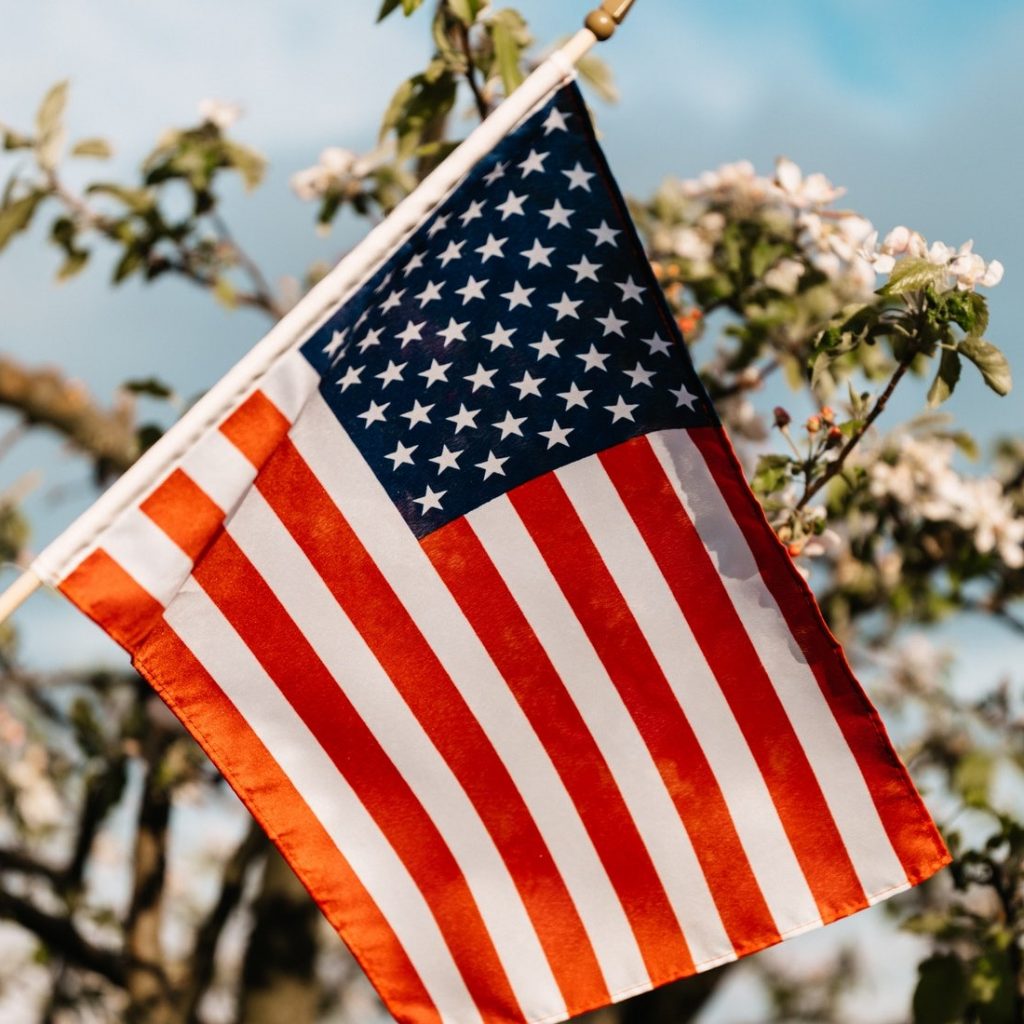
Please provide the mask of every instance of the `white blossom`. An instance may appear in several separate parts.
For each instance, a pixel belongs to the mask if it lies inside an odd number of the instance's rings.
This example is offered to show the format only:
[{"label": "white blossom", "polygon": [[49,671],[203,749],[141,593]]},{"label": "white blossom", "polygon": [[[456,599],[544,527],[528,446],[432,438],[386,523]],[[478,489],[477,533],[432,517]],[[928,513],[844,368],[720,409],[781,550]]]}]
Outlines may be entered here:
[{"label": "white blossom", "polygon": [[826,206],[845,194],[846,189],[835,187],[824,174],[814,173],[805,177],[797,164],[785,157],[777,159],[775,177],[775,184],[791,205],[798,209]]},{"label": "white blossom", "polygon": [[204,119],[223,131],[227,130],[241,117],[242,109],[239,104],[218,99],[207,98],[200,101],[198,108],[200,114]]},{"label": "white blossom", "polygon": [[7,772],[9,780],[16,790],[15,802],[19,813],[27,826],[34,831],[52,827],[59,823],[62,813],[62,806],[54,785],[47,775],[48,757],[45,748],[38,744],[30,744],[25,749],[20,759],[10,766]]}]

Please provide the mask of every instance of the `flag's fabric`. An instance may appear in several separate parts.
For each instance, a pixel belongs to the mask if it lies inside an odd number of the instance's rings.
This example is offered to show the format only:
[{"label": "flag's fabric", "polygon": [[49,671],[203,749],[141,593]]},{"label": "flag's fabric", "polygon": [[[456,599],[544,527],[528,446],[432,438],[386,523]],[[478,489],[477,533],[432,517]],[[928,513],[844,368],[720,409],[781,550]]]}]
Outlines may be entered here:
[{"label": "flag's fabric", "polygon": [[279,846],[401,1022],[552,1022],[735,958],[853,912],[928,877],[948,860],[934,826],[805,586],[753,500],[661,295],[574,85],[567,86],[505,139],[339,310],[288,354],[139,501],[72,557],[56,581],[64,593],[123,644]]}]

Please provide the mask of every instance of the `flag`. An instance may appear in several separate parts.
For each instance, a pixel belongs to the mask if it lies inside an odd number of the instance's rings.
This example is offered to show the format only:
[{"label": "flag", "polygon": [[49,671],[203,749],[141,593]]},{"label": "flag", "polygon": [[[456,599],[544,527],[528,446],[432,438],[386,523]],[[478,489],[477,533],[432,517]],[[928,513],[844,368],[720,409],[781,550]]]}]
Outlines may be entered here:
[{"label": "flag", "polygon": [[401,1022],[553,1022],[739,957],[866,907],[929,876],[949,859],[934,826],[806,587],[754,501],[658,287],[574,84],[566,85],[486,154],[350,296],[281,356],[134,500],[44,570],[60,590],[115,638],[207,752],[286,857]]}]

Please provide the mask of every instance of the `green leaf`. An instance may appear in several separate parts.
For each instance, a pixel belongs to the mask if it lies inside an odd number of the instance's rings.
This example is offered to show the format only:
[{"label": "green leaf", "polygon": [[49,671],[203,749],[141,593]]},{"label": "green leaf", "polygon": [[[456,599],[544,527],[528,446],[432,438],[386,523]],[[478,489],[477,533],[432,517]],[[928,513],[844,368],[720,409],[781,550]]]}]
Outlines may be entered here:
[{"label": "green leaf", "polygon": [[967,337],[962,340],[958,347],[959,352],[973,362],[980,372],[986,384],[1001,397],[1007,395],[1012,390],[1012,375],[1008,361],[998,348],[985,340],[975,337]]},{"label": "green leaf", "polygon": [[961,361],[959,355],[953,350],[944,348],[941,352],[939,367],[935,378],[929,390],[927,398],[929,406],[935,407],[941,404],[951,396],[960,377],[961,371]]},{"label": "green leaf", "polygon": [[90,157],[100,159],[107,159],[113,155],[113,149],[105,139],[96,137],[81,140],[72,147],[70,155],[78,157]]},{"label": "green leaf", "polygon": [[408,16],[412,14],[423,4],[424,0],[384,0],[377,18],[378,23],[382,21],[386,18],[394,11],[401,7],[405,15]]},{"label": "green leaf", "polygon": [[955,954],[937,954],[919,964],[919,978],[913,999],[913,1017],[915,1024],[955,1024],[961,1020],[968,1004],[968,988],[962,961]]},{"label": "green leaf", "polygon": [[490,22],[490,31],[494,47],[497,70],[501,78],[506,95],[510,95],[525,79],[520,63],[524,47],[524,36],[525,24],[519,14],[509,8],[496,13]]},{"label": "green leaf", "polygon": [[256,188],[262,182],[266,167],[266,161],[263,156],[251,149],[236,143],[225,141],[224,146],[225,155],[241,176],[246,189],[250,191]]},{"label": "green leaf", "polygon": [[67,99],[68,83],[66,80],[56,84],[48,91],[38,109],[36,119],[37,131],[36,146],[37,160],[43,169],[52,169],[58,161],[64,138],[63,115]]},{"label": "green leaf", "polygon": [[591,53],[579,60],[576,66],[582,80],[588,84],[602,100],[608,103],[617,103],[620,97],[611,68],[604,60]]},{"label": "green leaf", "polygon": [[122,384],[122,388],[130,393],[162,399],[167,399],[174,395],[173,389],[155,377],[127,380]]},{"label": "green leaf", "polygon": [[884,296],[900,296],[938,286],[943,282],[946,272],[944,267],[935,265],[924,259],[904,259],[898,263],[892,272],[887,283],[880,291]]},{"label": "green leaf", "polygon": [[155,204],[152,192],[145,188],[129,188],[113,183],[101,183],[90,184],[86,190],[87,194],[97,194],[108,195],[119,200],[134,212],[139,213],[145,213],[151,210]]},{"label": "green leaf", "polygon": [[90,254],[88,250],[76,250],[70,251],[58,270],[57,275],[57,279],[62,282],[70,279],[78,274],[87,264]]},{"label": "green leaf", "polygon": [[957,762],[952,781],[954,789],[960,793],[965,803],[970,807],[983,808],[988,806],[989,793],[995,767],[992,757],[984,751],[975,750],[968,753]]},{"label": "green leaf", "polygon": [[14,235],[26,229],[29,225],[40,201],[45,197],[46,193],[35,191],[19,199],[9,202],[0,209],[0,251],[2,251]]},{"label": "green leaf", "polygon": [[22,135],[10,129],[5,129],[2,134],[3,144],[3,149],[9,151],[13,150],[28,149],[33,148],[34,142],[30,137]]},{"label": "green leaf", "polygon": [[486,4],[486,0],[448,0],[447,5],[449,9],[467,28],[475,23],[479,14]]}]

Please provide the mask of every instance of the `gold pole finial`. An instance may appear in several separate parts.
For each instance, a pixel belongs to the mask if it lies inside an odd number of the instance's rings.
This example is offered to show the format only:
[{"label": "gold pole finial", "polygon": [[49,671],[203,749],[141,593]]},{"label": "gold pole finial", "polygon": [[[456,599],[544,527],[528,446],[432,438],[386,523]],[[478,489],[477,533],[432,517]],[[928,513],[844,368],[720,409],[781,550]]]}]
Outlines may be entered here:
[{"label": "gold pole finial", "polygon": [[617,27],[624,19],[636,0],[604,0],[601,7],[591,12],[585,20],[585,26],[601,41],[607,40],[613,35]]}]

